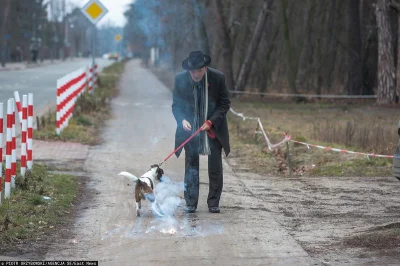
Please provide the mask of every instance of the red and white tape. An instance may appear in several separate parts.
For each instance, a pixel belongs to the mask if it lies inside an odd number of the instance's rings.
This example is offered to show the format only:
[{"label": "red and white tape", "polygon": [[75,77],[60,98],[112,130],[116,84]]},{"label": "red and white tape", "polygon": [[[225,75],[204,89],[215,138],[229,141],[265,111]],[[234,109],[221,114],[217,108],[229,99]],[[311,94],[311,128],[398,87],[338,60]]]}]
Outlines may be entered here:
[{"label": "red and white tape", "polygon": [[394,157],[393,155],[383,155],[371,153],[367,153],[351,151],[343,149],[335,148],[324,146],[306,143],[304,142],[293,140],[290,141],[292,142],[304,145],[308,147],[309,150],[311,148],[309,147],[314,147],[325,150],[329,151],[333,151],[338,152],[349,154],[361,155],[371,157],[391,158],[395,158]]},{"label": "red and white tape", "polygon": [[230,111],[235,115],[242,118],[245,122],[246,119],[253,120],[257,120],[261,131],[255,132],[263,135],[267,143],[269,149],[275,148],[289,141],[307,146],[308,148],[313,147],[326,150],[329,151],[341,152],[342,153],[360,155],[371,157],[390,158],[394,158],[394,156],[392,155],[383,155],[372,153],[367,153],[351,151],[348,150],[329,147],[319,145],[311,144],[291,139],[291,136],[286,133],[282,133],[284,134],[284,139],[278,143],[272,145],[265,131],[261,122],[260,118],[256,117],[247,117],[242,114],[244,113],[240,113],[236,112],[231,108],[230,107]]},{"label": "red and white tape", "polygon": [[261,119],[258,117],[247,117],[242,114],[244,113],[239,113],[235,112],[231,107],[230,110],[234,115],[235,115],[242,118],[244,122],[246,119],[251,120],[257,120],[257,122],[259,125],[262,133],[268,146],[269,150],[271,150],[287,142],[292,138],[286,134],[284,135],[284,139],[281,141],[275,144],[272,144],[269,139],[265,131],[261,122]]}]

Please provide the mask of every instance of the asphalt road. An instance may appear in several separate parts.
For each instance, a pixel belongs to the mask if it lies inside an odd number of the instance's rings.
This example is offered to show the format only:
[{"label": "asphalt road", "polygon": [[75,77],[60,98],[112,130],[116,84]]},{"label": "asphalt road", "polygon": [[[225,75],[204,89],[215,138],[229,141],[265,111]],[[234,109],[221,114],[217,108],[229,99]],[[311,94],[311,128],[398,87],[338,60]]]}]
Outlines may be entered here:
[{"label": "asphalt road", "polygon": [[[7,100],[14,97],[14,91],[18,91],[21,99],[23,94],[33,93],[34,99],[34,110],[38,111],[34,115],[40,115],[40,110],[41,112],[45,106],[56,106],[56,83],[58,79],[65,75],[89,64],[90,59],[84,59],[78,59],[68,60],[64,62],[51,64],[47,65],[19,70],[0,71],[0,100],[4,105],[5,113],[6,111]],[[99,66],[99,70],[112,63],[112,61],[105,60],[100,58],[95,60],[97,61]]]},{"label": "asphalt road", "polygon": [[213,214],[208,212],[206,201],[208,189],[207,157],[201,157],[200,180],[200,196],[198,210],[195,214],[184,214],[183,186],[184,156],[177,159],[173,157],[163,165],[165,175],[171,180],[157,185],[155,191],[162,208],[168,215],[162,218],[154,217],[144,202],[142,217],[135,216],[134,188],[128,179],[117,175],[122,171],[128,171],[141,176],[152,164],[161,162],[173,149],[173,142],[176,123],[171,112],[172,94],[150,71],[140,67],[139,61],[131,61],[127,65],[120,83],[120,94],[112,101],[113,119],[109,120],[103,134],[104,144],[90,148],[84,169],[91,174],[90,188],[95,200],[87,205],[76,221],[70,238],[53,245],[45,257],[46,260],[99,260],[101,265],[313,265],[313,261],[289,233],[277,223],[271,214],[263,208],[263,203],[254,197],[245,184],[230,169],[225,162],[224,190],[221,201],[221,214]]},{"label": "asphalt road", "polygon": [[[7,109],[7,100],[10,98],[14,98],[14,91],[18,91],[22,103],[22,94],[33,93],[34,109],[34,117],[41,116],[56,106],[56,85],[57,80],[65,75],[89,64],[90,60],[86,58],[84,59],[78,59],[68,60],[51,64],[19,70],[0,71],[0,103],[3,103],[4,118],[6,117]],[[112,61],[97,58],[99,72],[105,67],[113,63]],[[4,125],[3,132],[6,133],[6,123],[4,120]],[[16,128],[17,136],[20,131],[18,126]],[[3,134],[3,143],[5,140],[7,134]]]}]

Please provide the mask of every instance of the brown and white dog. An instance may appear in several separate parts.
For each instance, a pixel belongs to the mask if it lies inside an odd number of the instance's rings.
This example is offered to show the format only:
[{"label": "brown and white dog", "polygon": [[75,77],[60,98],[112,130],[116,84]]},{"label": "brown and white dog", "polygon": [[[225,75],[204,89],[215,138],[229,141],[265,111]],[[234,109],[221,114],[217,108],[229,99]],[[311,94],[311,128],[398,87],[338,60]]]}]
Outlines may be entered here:
[{"label": "brown and white dog", "polygon": [[155,180],[160,181],[164,173],[163,169],[162,169],[156,164],[151,166],[151,169],[145,173],[139,178],[132,174],[128,172],[122,172],[118,174],[127,177],[136,183],[135,189],[136,211],[137,216],[140,216],[141,200],[144,199],[148,200],[152,203],[151,208],[158,216],[164,216],[164,214],[160,208],[156,200],[154,193],[155,184]]}]

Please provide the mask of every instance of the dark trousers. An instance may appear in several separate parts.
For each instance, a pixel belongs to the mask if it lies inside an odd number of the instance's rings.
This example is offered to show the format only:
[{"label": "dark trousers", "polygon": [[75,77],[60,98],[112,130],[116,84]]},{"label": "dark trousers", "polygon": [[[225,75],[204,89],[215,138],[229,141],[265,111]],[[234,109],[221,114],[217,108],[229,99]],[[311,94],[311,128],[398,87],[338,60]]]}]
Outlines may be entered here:
[{"label": "dark trousers", "polygon": [[[222,145],[216,138],[214,139],[209,138],[209,142],[211,153],[208,157],[209,192],[207,201],[208,207],[218,207],[223,187],[223,170],[221,153],[222,155]],[[199,195],[199,160],[198,147],[195,143],[190,141],[184,146],[185,152],[185,167],[184,190],[184,195],[187,206],[193,206],[197,208]]]}]

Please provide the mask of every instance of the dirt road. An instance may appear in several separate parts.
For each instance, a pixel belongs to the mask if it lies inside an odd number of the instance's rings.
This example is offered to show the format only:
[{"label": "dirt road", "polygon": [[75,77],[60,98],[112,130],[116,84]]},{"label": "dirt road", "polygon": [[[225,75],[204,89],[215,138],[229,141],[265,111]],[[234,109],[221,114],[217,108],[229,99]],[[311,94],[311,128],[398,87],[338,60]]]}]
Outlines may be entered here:
[{"label": "dirt road", "polygon": [[116,175],[121,171],[126,170],[138,175],[146,172],[151,164],[160,162],[172,151],[175,123],[171,112],[172,94],[153,74],[142,68],[137,61],[132,61],[127,64],[120,86],[120,95],[112,101],[113,117],[108,123],[103,135],[105,140],[103,144],[90,149],[85,165],[86,170],[92,174],[89,188],[94,197],[89,206],[79,215],[70,238],[53,245],[44,259],[72,259],[99,260],[102,265],[316,265],[313,260],[286,230],[276,222],[273,216],[265,207],[263,200],[254,197],[254,192],[225,164],[225,183],[220,214],[212,214],[208,212],[206,201],[208,186],[208,178],[206,174],[207,157],[201,158],[201,186],[199,208],[196,214],[185,214],[183,197],[183,157],[177,159],[173,157],[162,166],[169,180],[156,188],[161,202],[161,206],[168,215],[163,218],[153,217],[145,205],[145,214],[138,219],[135,215],[135,205],[133,195],[133,187],[128,180]]},{"label": "dirt road", "polygon": [[157,185],[156,191],[162,207],[168,215],[163,218],[153,217],[145,204],[145,214],[138,219],[135,215],[135,207],[132,183],[116,174],[125,170],[139,175],[147,171],[151,164],[160,162],[172,151],[175,122],[171,113],[172,93],[150,72],[140,67],[138,62],[132,61],[127,64],[120,86],[120,95],[112,101],[114,118],[108,121],[103,135],[105,142],[101,145],[90,148],[84,169],[91,174],[87,195],[91,196],[92,200],[82,202],[81,210],[68,240],[56,241],[45,256],[47,260],[55,259],[98,260],[101,265],[399,265],[400,257],[399,248],[395,246],[388,252],[380,252],[378,246],[371,250],[345,245],[346,238],[367,232],[374,232],[380,228],[399,228],[400,208],[399,190],[400,184],[395,178],[301,178],[289,178],[234,172],[239,159],[234,150],[224,163],[225,176],[220,214],[209,214],[206,203],[208,180],[206,173],[207,157],[201,157],[200,198],[198,212],[194,214],[184,214],[183,179],[184,159],[173,157],[163,165],[167,181]]}]

